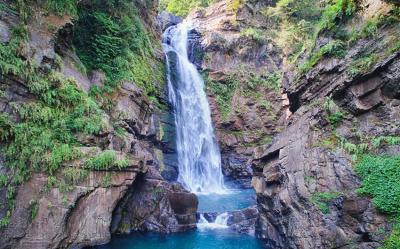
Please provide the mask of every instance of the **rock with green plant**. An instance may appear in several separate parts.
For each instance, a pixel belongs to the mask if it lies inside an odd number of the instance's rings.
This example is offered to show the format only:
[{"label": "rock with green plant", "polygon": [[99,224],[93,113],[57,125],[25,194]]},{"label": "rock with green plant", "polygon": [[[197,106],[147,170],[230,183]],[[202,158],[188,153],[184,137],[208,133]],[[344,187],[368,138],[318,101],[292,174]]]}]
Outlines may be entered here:
[{"label": "rock with green plant", "polygon": [[[0,157],[0,248],[79,248],[105,243],[110,241],[113,210],[120,208],[120,203],[135,186],[136,179],[145,175],[149,168],[162,172],[175,166],[173,140],[169,140],[174,131],[169,120],[171,113],[165,99],[164,70],[158,31],[155,21],[156,1],[95,1],[67,1],[59,2],[50,0],[41,2],[27,1],[6,1],[0,4],[1,39],[0,48],[0,142],[1,146]],[[187,217],[187,226],[174,230],[175,222],[167,223],[164,232],[190,229],[193,225],[193,216],[197,208],[197,198],[189,196],[190,204],[188,214],[178,213],[172,208],[163,209],[163,216],[176,220],[178,215]],[[171,184],[161,178],[164,187],[170,189],[169,194],[190,195],[178,187],[173,188]],[[164,153],[170,157],[168,166],[164,166]],[[87,25],[87,20],[91,21],[91,30]],[[166,199],[167,192],[159,194]],[[179,198],[173,205],[178,206]]]}]

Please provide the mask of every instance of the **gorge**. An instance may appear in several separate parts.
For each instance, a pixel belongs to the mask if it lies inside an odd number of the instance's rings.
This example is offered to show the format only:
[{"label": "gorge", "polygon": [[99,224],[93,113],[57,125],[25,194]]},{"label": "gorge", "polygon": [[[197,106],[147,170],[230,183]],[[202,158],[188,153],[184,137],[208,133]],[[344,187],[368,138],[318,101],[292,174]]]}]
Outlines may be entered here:
[{"label": "gorge", "polygon": [[110,249],[159,248],[206,249],[210,248],[243,249],[334,249],[396,249],[400,247],[400,73],[400,2],[394,0],[96,0],[1,0],[0,9],[0,249],[47,248],[95,248]]}]

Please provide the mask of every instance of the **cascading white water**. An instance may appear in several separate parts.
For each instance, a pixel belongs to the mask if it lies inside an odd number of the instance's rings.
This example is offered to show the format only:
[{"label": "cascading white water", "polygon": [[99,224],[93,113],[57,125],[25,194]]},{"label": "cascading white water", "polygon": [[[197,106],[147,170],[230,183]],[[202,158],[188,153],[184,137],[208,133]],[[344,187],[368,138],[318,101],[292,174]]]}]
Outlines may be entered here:
[{"label": "cascading white water", "polygon": [[212,126],[211,113],[206,94],[204,90],[204,83],[200,75],[195,66],[189,61],[187,48],[188,46],[188,34],[191,29],[190,24],[186,23],[181,23],[166,30],[164,34],[163,45],[167,60],[167,75],[169,95],[169,99],[175,110],[176,139],[179,168],[179,172],[178,181],[192,192],[199,193],[220,193],[225,192],[225,190],[221,168],[221,161],[220,152],[214,135],[214,131]]},{"label": "cascading white water", "polygon": [[207,221],[203,215],[204,214],[200,214],[200,219],[198,223],[197,222],[197,227],[200,229],[217,229],[228,228],[228,224],[229,214],[225,212],[226,213],[219,214],[216,218],[214,222],[211,222]]}]

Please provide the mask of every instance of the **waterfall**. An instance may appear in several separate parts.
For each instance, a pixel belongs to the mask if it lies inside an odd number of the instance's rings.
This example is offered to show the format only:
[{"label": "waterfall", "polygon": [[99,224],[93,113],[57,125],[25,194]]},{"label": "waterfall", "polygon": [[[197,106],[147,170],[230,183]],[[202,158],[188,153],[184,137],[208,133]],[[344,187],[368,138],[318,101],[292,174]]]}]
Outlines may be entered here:
[{"label": "waterfall", "polygon": [[204,82],[201,77],[195,66],[189,61],[187,48],[188,46],[188,34],[191,29],[190,24],[186,23],[182,23],[165,30],[163,38],[163,46],[167,61],[167,76],[169,95],[169,100],[174,108],[176,131],[176,139],[179,169],[178,181],[192,192],[199,193],[221,193],[225,192],[222,172],[221,167],[221,157],[212,126],[211,113],[206,94],[204,90]]},{"label": "waterfall", "polygon": [[200,219],[198,223],[197,222],[197,227],[200,229],[215,229],[228,228],[228,224],[229,214],[225,212],[226,213],[219,214],[216,218],[214,222],[208,222],[203,215],[204,214],[200,214]]}]

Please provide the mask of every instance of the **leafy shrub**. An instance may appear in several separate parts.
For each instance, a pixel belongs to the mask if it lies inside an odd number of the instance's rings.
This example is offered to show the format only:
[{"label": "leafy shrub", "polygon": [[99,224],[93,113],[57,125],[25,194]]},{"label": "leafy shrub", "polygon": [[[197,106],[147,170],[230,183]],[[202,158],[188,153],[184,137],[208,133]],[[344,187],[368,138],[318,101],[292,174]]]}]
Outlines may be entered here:
[{"label": "leafy shrub", "polygon": [[76,167],[68,167],[63,170],[62,174],[64,178],[68,183],[76,185],[78,183],[86,178],[88,178],[87,177],[89,173],[87,170],[78,168]]},{"label": "leafy shrub", "polygon": [[0,173],[0,188],[3,187],[5,187],[7,185],[8,179],[7,175]]},{"label": "leafy shrub", "polygon": [[228,76],[225,81],[221,82],[214,81],[209,78],[208,76],[204,75],[206,77],[204,77],[206,81],[206,85],[216,97],[216,101],[218,106],[218,109],[221,115],[222,119],[226,119],[228,116],[231,110],[231,104],[232,98],[235,92],[239,85],[239,83],[235,77],[233,76]]},{"label": "leafy shrub", "polygon": [[107,150],[100,153],[100,154],[89,159],[85,162],[85,168],[93,170],[104,170],[109,169],[113,167],[116,167],[120,169],[125,168],[129,166],[129,162],[125,159],[121,160],[117,160],[116,154],[115,151],[111,150]]},{"label": "leafy shrub", "polygon": [[323,46],[317,51],[311,54],[308,59],[304,64],[300,66],[300,71],[304,73],[308,71],[321,59],[325,56],[331,56],[339,58],[343,57],[345,54],[345,46],[343,42],[341,41],[335,40]]},{"label": "leafy shrub", "polygon": [[53,13],[60,16],[65,15],[77,16],[77,0],[46,0],[44,4],[44,7],[48,12]]},{"label": "leafy shrub", "polygon": [[344,17],[348,17],[352,15],[355,11],[357,6],[356,5],[355,0],[335,0],[333,5],[328,5],[323,12],[320,20],[318,26],[319,26],[319,30],[328,30],[334,28],[337,22],[336,21]]},{"label": "leafy shrub", "polygon": [[328,114],[327,117],[328,122],[334,127],[337,127],[343,120],[345,116],[346,115],[342,112],[341,112],[339,108],[331,98],[327,98],[323,105],[323,107],[326,113]]},{"label": "leafy shrub", "polygon": [[258,43],[263,43],[265,41],[265,37],[262,32],[261,30],[251,27],[249,28],[247,28],[241,31],[241,36],[245,37],[250,38]]},{"label": "leafy shrub", "polygon": [[337,192],[316,192],[318,193],[314,193],[311,197],[311,202],[317,206],[323,214],[327,214],[330,212],[329,207],[329,203],[333,200],[341,196],[341,193]]},{"label": "leafy shrub", "polygon": [[151,45],[151,37],[146,31],[142,23],[136,10],[128,0],[106,2],[107,9],[102,2],[96,2],[90,7],[82,5],[78,9],[78,19],[75,26],[74,44],[78,55],[85,67],[89,70],[101,70],[106,74],[107,78],[104,88],[92,92],[99,98],[104,98],[123,82],[127,81],[134,82],[149,96],[154,96],[157,91],[155,86],[155,82],[163,82],[164,75],[163,68],[153,55],[153,49]]},{"label": "leafy shrub", "polygon": [[400,179],[400,156],[381,156],[365,155],[356,166],[356,171],[362,180],[362,185],[358,191],[361,194],[365,194],[371,196],[374,204],[380,211],[397,216],[400,215],[400,182],[397,180]]},{"label": "leafy shrub", "polygon": [[377,59],[376,55],[371,55],[373,54],[369,55],[364,55],[363,57],[355,59],[350,65],[348,71],[350,76],[354,77],[360,74],[368,72],[374,64],[375,63]]},{"label": "leafy shrub", "polygon": [[165,10],[178,16],[185,17],[188,15],[191,10],[197,7],[206,7],[213,1],[209,0],[161,0],[159,5],[159,9],[161,10]]},{"label": "leafy shrub", "polygon": [[31,200],[29,203],[29,207],[31,215],[31,220],[34,220],[36,217],[38,213],[39,209],[39,204],[37,200]]},{"label": "leafy shrub", "polygon": [[396,249],[400,248],[400,224],[399,219],[397,219],[397,223],[395,224],[391,233],[390,236],[383,241],[383,246],[379,248],[381,249]]}]

